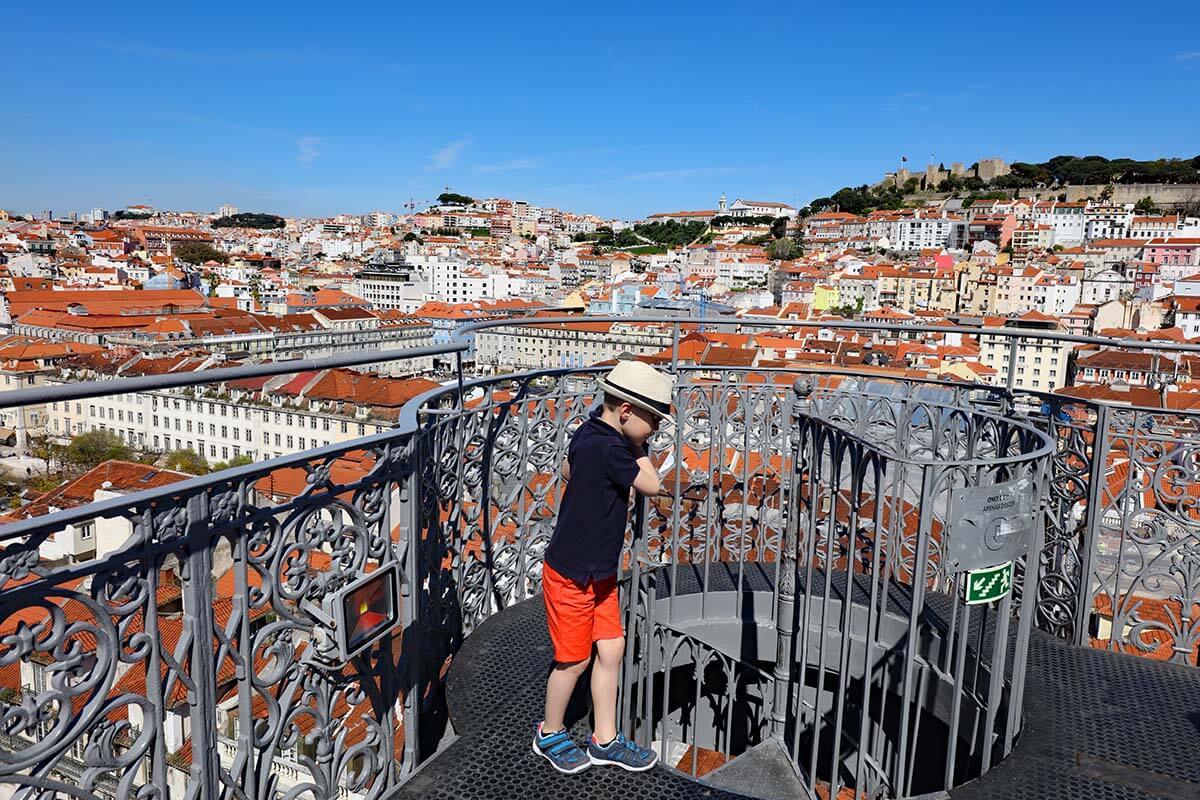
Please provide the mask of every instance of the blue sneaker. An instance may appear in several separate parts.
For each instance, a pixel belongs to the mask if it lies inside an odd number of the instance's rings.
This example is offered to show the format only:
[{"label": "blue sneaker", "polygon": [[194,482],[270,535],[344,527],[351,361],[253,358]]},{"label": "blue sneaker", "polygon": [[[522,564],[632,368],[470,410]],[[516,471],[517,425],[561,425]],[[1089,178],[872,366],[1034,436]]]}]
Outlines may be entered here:
[{"label": "blue sneaker", "polygon": [[563,730],[543,736],[541,731],[542,723],[538,723],[532,745],[532,752],[547,759],[557,771],[567,774],[574,774],[587,769],[592,763],[588,756],[571,738],[567,731]]},{"label": "blue sneaker", "polygon": [[613,741],[603,746],[598,743],[594,735],[590,739],[588,746],[588,754],[592,764],[617,766],[629,771],[639,772],[649,770],[658,762],[658,754],[650,749],[644,748],[629,740],[623,734],[619,733]]}]

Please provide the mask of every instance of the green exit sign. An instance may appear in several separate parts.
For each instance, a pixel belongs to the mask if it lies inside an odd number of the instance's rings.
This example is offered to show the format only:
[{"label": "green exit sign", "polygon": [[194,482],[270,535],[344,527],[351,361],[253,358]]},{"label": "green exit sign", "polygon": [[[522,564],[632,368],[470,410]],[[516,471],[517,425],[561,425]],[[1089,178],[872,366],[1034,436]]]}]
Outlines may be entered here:
[{"label": "green exit sign", "polygon": [[1004,597],[1010,592],[1012,581],[1013,563],[1010,561],[998,566],[966,571],[966,594],[965,603],[970,604],[990,603]]}]

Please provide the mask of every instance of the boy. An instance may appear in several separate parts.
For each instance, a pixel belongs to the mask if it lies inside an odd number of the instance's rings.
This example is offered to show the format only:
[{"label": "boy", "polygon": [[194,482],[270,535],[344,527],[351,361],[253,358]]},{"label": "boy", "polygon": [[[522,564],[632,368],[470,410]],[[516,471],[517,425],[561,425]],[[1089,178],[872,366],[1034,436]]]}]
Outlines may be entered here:
[{"label": "boy", "polygon": [[[640,361],[623,361],[597,383],[604,396],[602,405],[573,435],[562,473],[567,482],[553,536],[544,555],[543,591],[555,662],[547,683],[544,717],[534,733],[533,752],[546,758],[559,771],[573,775],[595,764],[614,765],[630,771],[646,771],[656,764],[657,754],[626,739],[616,728],[617,685],[624,644],[616,583],[628,512],[630,488],[650,497],[664,493],[656,471],[643,449],[644,443],[671,411],[672,379]],[[594,645],[596,653],[591,680],[594,730],[585,752],[571,738],[562,718],[578,678],[590,664]]]}]

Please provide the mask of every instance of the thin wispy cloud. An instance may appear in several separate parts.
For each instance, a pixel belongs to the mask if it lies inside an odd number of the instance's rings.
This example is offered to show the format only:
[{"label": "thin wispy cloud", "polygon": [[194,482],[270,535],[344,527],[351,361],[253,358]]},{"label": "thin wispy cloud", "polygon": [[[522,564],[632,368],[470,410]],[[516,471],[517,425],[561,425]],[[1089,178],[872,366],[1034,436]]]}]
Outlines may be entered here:
[{"label": "thin wispy cloud", "polygon": [[543,167],[541,160],[530,158],[519,158],[504,161],[493,164],[481,165],[475,167],[475,171],[481,173],[493,173],[535,169]]},{"label": "thin wispy cloud", "polygon": [[469,137],[464,138],[451,142],[433,152],[425,169],[429,171],[438,171],[451,168],[457,163],[463,150],[471,141]]},{"label": "thin wispy cloud", "polygon": [[306,169],[310,167],[317,157],[321,154],[320,147],[322,140],[320,137],[310,136],[299,137],[296,143],[298,150],[296,157],[297,162],[301,167]]},{"label": "thin wispy cloud", "polygon": [[1172,57],[1173,61],[1182,62],[1200,60],[1200,50],[1196,51],[1192,51],[1177,54]]},{"label": "thin wispy cloud", "polygon": [[332,54],[309,50],[295,51],[273,50],[225,50],[201,51],[168,47],[136,42],[120,43],[88,42],[93,47],[135,57],[170,62],[215,65],[231,65],[251,62],[256,63],[305,64],[332,59]]},{"label": "thin wispy cloud", "polygon": [[358,52],[324,47],[306,47],[285,50],[260,48],[252,46],[239,48],[235,45],[216,50],[201,50],[139,42],[108,43],[89,40],[75,40],[74,44],[140,60],[206,67],[274,68],[334,70],[344,71],[369,66],[375,74],[392,76],[404,80],[420,74],[426,67],[415,63],[392,61],[380,63],[375,58]]},{"label": "thin wispy cloud", "polygon": [[233,131],[258,136],[290,139],[295,135],[284,130],[231,121],[222,119],[189,114],[185,114],[169,112],[158,112],[153,115],[157,119],[189,125],[197,125]]},{"label": "thin wispy cloud", "polygon": [[760,110],[766,113],[771,113],[767,108],[753,100],[749,98],[745,98],[747,103]]},{"label": "thin wispy cloud", "polygon": [[709,175],[727,174],[739,171],[736,167],[721,166],[719,167],[702,167],[662,170],[633,173],[624,176],[619,179],[620,182],[634,182],[674,180]]}]

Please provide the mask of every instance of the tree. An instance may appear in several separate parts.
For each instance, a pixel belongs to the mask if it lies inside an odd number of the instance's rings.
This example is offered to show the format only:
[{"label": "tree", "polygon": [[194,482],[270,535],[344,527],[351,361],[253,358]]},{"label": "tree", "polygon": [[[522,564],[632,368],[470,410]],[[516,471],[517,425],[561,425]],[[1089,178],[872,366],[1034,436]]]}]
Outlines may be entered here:
[{"label": "tree", "polygon": [[229,260],[228,255],[203,242],[194,242],[190,241],[177,244],[172,247],[172,255],[177,259],[186,263],[195,265],[210,261],[215,261],[224,264]]},{"label": "tree", "polygon": [[231,468],[249,465],[255,462],[246,454],[241,454],[228,461],[217,462],[211,466],[211,471],[215,473]]},{"label": "tree", "polygon": [[132,455],[132,449],[113,431],[100,429],[79,434],[72,438],[66,449],[64,456],[66,461],[87,469],[91,469],[108,460],[128,460]]},{"label": "tree", "polygon": [[828,309],[829,313],[839,316],[845,319],[854,319],[861,315],[865,305],[863,296],[859,296],[853,304],[848,302],[833,306]]},{"label": "tree", "polygon": [[176,471],[196,475],[207,475],[211,470],[206,460],[203,456],[191,449],[173,450],[166,458],[166,468]]},{"label": "tree", "polygon": [[444,205],[470,205],[474,203],[474,199],[468,196],[451,192],[444,192],[437,197],[438,203]]},{"label": "tree", "polygon": [[281,217],[269,214],[255,213],[241,213],[233,215],[219,217],[210,224],[213,228],[231,227],[243,227],[261,229],[279,229],[285,227],[286,221]]},{"label": "tree", "polygon": [[771,227],[771,235],[776,239],[783,239],[786,235],[786,229],[788,221],[788,217],[779,217],[772,222]]},{"label": "tree", "polygon": [[797,256],[805,254],[805,243],[803,226],[798,226],[793,233],[791,237],[795,252]]},{"label": "tree", "polygon": [[950,174],[938,184],[937,188],[939,192],[947,192],[952,193],[958,191],[962,186],[960,178],[954,174]]},{"label": "tree", "polygon": [[787,238],[781,238],[771,241],[767,246],[768,255],[773,259],[780,260],[788,260],[794,258],[798,253],[793,239]]},{"label": "tree", "polygon": [[256,273],[251,275],[248,282],[250,294],[252,298],[258,305],[262,305],[263,300],[260,274]]},{"label": "tree", "polygon": [[615,240],[615,245],[621,248],[632,247],[641,243],[640,239],[632,229],[626,228],[616,235]]},{"label": "tree", "polygon": [[1142,214],[1154,214],[1158,210],[1151,196],[1147,196],[1136,202],[1134,208],[1135,212]]},{"label": "tree", "polygon": [[27,440],[29,452],[32,456],[45,462],[47,476],[53,471],[56,460],[60,467],[66,462],[66,448],[56,443],[47,435],[30,435]]}]

